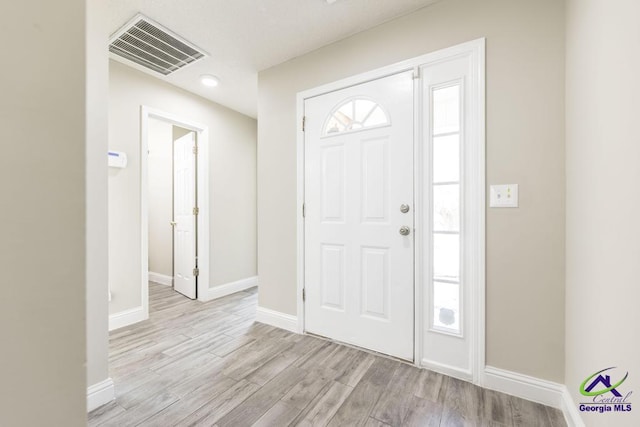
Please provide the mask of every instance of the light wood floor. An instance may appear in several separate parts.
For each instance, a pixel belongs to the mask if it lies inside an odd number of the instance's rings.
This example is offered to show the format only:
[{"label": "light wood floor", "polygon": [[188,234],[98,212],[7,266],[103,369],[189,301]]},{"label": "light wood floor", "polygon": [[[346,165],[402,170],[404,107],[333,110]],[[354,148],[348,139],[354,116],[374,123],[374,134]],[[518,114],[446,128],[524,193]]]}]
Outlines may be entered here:
[{"label": "light wood floor", "polygon": [[89,426],[234,426],[357,426],[565,426],[564,419],[558,410],[477,387],[471,384],[393,360],[309,336],[302,336],[254,322],[257,300],[256,290],[245,291],[205,304],[184,298],[166,286],[150,284],[150,320],[112,332],[110,336],[110,373],[115,382],[117,400],[89,413]]}]

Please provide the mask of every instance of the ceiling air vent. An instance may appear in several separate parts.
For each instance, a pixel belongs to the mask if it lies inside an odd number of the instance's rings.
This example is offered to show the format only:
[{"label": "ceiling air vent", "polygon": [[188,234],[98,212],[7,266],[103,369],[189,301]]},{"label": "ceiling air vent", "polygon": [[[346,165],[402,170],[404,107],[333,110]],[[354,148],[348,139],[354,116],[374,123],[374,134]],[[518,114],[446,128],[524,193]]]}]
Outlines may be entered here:
[{"label": "ceiling air vent", "polygon": [[111,37],[109,51],[119,57],[148,69],[166,76],[206,56],[203,51],[174,33],[142,15],[137,15]]}]

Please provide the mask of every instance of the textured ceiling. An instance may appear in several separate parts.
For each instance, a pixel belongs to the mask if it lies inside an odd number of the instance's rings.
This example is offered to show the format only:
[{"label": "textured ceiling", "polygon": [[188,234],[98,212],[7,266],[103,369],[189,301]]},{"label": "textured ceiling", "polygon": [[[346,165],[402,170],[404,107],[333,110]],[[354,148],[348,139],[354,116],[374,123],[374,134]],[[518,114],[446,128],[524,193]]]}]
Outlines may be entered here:
[{"label": "textured ceiling", "polygon": [[[109,23],[112,34],[136,14],[141,13],[163,25],[207,52],[211,56],[161,79],[177,86],[250,116],[256,117],[257,107],[257,72],[262,70],[428,5],[439,0],[339,0],[330,5],[324,0],[109,0]],[[218,88],[206,88],[199,83],[200,74],[212,74],[220,77],[221,83]]]}]

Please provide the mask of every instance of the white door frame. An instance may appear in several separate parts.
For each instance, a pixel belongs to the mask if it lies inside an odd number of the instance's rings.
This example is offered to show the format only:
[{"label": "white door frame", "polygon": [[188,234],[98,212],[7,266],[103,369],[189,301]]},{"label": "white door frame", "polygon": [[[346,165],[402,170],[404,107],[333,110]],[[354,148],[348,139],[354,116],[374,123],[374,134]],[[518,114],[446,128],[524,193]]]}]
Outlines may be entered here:
[{"label": "white door frame", "polygon": [[209,199],[209,133],[208,126],[159,110],[143,105],[141,109],[141,228],[142,267],[141,288],[143,311],[146,320],[149,316],[148,278],[148,199],[149,195],[148,160],[148,123],[150,119],[157,119],[193,131],[197,133],[198,156],[197,171],[197,196],[199,211],[197,219],[197,242],[199,277],[198,275],[197,296],[198,300],[205,300],[208,291],[210,272],[209,264],[210,258],[209,244],[210,240],[210,215],[211,207]]},{"label": "white door frame", "polygon": [[[305,114],[304,105],[306,99],[413,69],[417,74],[421,66],[438,63],[462,56],[472,56],[474,65],[472,78],[477,92],[471,95],[477,111],[473,112],[474,140],[478,144],[470,151],[465,170],[467,176],[474,178],[472,187],[465,190],[471,194],[476,203],[468,209],[469,215],[474,228],[466,238],[476,257],[466,272],[467,284],[471,289],[472,298],[468,303],[468,313],[475,327],[466,332],[471,335],[471,372],[460,372],[455,368],[447,366],[428,366],[433,370],[482,384],[484,380],[485,356],[485,153],[485,39],[481,38],[337,81],[297,93],[297,213],[297,332],[305,333],[303,296],[305,259],[304,246],[304,220],[302,207],[305,199],[304,163],[305,163],[303,120]],[[414,363],[418,366],[423,366],[423,345],[424,317],[429,311],[422,303],[426,287],[422,280],[425,263],[420,256],[424,238],[423,232],[415,233],[415,279],[414,284],[415,322]],[[423,120],[421,116],[422,88],[415,84],[415,133],[414,138],[415,186],[414,205],[420,207],[424,186],[421,179],[422,163]],[[416,215],[416,229],[423,230],[421,215]]]}]

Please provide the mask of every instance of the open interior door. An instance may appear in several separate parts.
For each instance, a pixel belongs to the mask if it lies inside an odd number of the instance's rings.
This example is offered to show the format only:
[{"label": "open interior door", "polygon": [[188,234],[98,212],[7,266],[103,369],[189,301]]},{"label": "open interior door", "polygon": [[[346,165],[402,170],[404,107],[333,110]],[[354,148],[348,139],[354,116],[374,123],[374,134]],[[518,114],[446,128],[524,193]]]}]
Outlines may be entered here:
[{"label": "open interior door", "polygon": [[196,244],[197,222],[196,173],[197,161],[196,136],[193,131],[174,141],[173,154],[173,200],[174,234],[173,256],[174,264],[174,289],[192,299],[196,299],[197,279],[197,253]]}]

